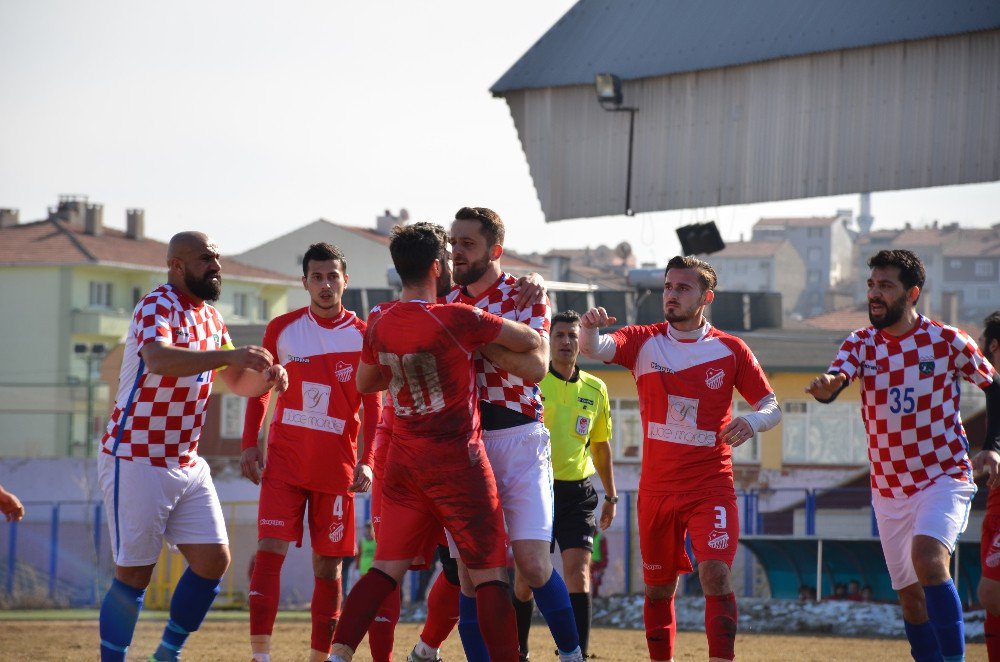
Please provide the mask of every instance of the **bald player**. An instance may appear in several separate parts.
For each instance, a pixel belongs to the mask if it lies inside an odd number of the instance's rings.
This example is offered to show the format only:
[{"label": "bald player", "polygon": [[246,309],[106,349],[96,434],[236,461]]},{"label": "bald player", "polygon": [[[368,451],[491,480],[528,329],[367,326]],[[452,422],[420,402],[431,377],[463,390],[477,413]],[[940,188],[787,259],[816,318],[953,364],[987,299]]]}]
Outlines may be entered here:
[{"label": "bald player", "polygon": [[198,629],[219,590],[220,579],[231,561],[222,512],[207,463],[197,455],[197,446],[216,371],[234,394],[255,398],[271,388],[282,392],[287,386],[287,374],[261,346],[234,347],[220,313],[207,302],[217,301],[221,292],[222,272],[218,247],[206,234],[182,232],[170,239],[167,256],[168,282],[148,293],[136,306],[126,340],[116,404],[102,440],[97,474],[107,510],[116,574],[99,611],[101,661],[125,661],[146,590],[164,540],[177,546],[189,564],[173,592],[169,621],[152,660],[176,660],[189,634]]}]

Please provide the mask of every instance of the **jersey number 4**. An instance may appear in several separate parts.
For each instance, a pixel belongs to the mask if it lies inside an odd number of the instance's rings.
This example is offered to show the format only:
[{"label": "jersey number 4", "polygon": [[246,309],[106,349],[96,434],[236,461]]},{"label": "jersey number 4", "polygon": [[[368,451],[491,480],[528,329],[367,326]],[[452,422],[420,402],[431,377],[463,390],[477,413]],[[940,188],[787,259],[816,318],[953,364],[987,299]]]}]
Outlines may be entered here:
[{"label": "jersey number 4", "polygon": [[[389,387],[394,402],[397,415],[406,416],[415,414],[422,415],[437,412],[444,408],[445,402],[434,356],[426,352],[407,354],[401,356],[385,352],[379,352],[379,363],[390,368],[392,375]],[[413,402],[413,407],[400,405],[399,394],[405,384]]]}]

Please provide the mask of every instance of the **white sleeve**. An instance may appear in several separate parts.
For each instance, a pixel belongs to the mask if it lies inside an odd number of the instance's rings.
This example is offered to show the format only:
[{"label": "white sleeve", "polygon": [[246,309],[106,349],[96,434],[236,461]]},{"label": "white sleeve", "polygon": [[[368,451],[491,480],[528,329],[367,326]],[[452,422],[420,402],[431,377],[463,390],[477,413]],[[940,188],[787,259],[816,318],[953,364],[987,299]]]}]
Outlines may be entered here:
[{"label": "white sleeve", "polygon": [[747,414],[743,416],[751,426],[755,433],[766,431],[774,427],[781,421],[782,415],[781,410],[774,395],[773,392],[754,405],[755,412]]},{"label": "white sleeve", "polygon": [[608,362],[613,361],[617,348],[614,342],[608,335],[600,335],[598,328],[583,328],[581,325],[580,332],[580,350],[583,355],[589,358]]}]

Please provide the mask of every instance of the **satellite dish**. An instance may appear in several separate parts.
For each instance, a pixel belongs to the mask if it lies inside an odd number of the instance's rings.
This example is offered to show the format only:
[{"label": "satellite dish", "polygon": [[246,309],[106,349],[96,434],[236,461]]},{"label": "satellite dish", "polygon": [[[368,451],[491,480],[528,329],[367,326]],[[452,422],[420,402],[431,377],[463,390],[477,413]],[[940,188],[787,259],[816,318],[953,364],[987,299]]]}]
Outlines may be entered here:
[{"label": "satellite dish", "polygon": [[623,241],[616,246],[614,250],[615,255],[624,261],[632,254],[632,247],[627,241]]}]

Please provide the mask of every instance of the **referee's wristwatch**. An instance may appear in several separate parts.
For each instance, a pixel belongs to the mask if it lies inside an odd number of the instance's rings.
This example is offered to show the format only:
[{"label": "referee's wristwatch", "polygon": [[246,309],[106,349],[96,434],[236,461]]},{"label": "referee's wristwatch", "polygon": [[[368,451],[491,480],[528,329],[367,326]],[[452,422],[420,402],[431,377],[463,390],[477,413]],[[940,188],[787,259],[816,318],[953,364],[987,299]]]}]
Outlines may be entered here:
[{"label": "referee's wristwatch", "polygon": [[618,495],[612,496],[605,495],[605,501],[606,501],[612,504],[617,504],[619,500],[619,499]]}]

